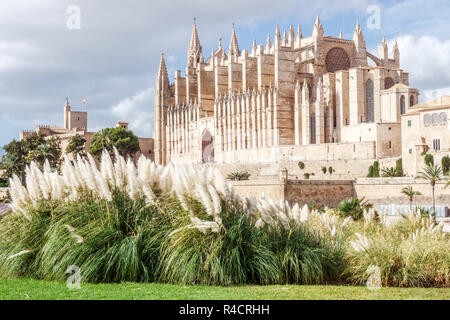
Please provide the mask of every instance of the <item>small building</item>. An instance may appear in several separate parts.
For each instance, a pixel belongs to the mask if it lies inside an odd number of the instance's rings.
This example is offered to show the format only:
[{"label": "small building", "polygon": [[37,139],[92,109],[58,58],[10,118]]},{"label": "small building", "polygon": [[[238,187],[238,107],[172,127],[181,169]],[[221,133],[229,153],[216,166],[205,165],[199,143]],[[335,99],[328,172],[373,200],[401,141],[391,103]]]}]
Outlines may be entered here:
[{"label": "small building", "polygon": [[[91,140],[95,132],[87,132],[87,123],[88,117],[87,112],[72,111],[68,99],[66,101],[64,108],[64,127],[44,125],[38,125],[35,130],[20,130],[20,141],[28,135],[34,132],[43,134],[47,137],[58,137],[61,142],[61,146],[63,155],[71,139],[77,135],[83,136],[86,140],[85,149],[86,147],[86,152],[89,148]],[[135,155],[135,159],[142,155],[154,161],[154,142],[153,138],[139,138],[140,151]],[[122,121],[118,121],[116,124],[117,127],[121,127],[128,131],[128,122]]]},{"label": "small building", "polygon": [[414,176],[425,168],[424,157],[427,153],[433,155],[435,164],[440,164],[443,157],[450,155],[450,129],[448,121],[450,110],[450,96],[443,96],[422,104],[417,104],[410,108],[402,117],[401,123],[402,127],[402,148],[403,168],[406,175]]}]

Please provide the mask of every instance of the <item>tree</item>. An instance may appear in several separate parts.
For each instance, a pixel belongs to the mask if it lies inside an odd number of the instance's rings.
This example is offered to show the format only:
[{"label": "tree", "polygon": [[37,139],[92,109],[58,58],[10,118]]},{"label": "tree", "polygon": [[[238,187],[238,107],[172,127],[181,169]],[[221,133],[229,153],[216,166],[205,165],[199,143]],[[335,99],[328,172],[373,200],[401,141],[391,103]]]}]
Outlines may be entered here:
[{"label": "tree", "polygon": [[443,172],[444,175],[448,175],[450,170],[450,158],[449,156],[445,156],[441,159],[441,163]]},{"label": "tree", "polygon": [[11,178],[14,174],[24,180],[24,172],[27,165],[34,161],[42,167],[46,159],[48,159],[50,164],[53,168],[58,168],[60,164],[62,151],[61,150],[59,138],[55,137],[47,139],[46,140],[45,135],[33,132],[25,137],[23,140],[18,141],[14,139],[8,144],[3,147],[5,154],[2,158],[0,165],[0,168],[4,170],[2,177],[5,179]]},{"label": "tree", "polygon": [[113,128],[108,128],[102,129],[93,135],[90,145],[89,152],[99,158],[101,154],[105,148],[112,156],[114,147],[118,150],[121,155],[126,157],[128,156],[132,157],[134,154],[140,150],[139,145],[139,140],[137,136],[130,130],[126,130],[121,127],[117,127]]},{"label": "tree", "polygon": [[66,148],[66,153],[71,154],[72,154],[75,158],[78,153],[81,157],[85,157],[86,155],[85,147],[86,139],[78,134],[77,134],[73,137],[72,137],[68,144]]},{"label": "tree", "polygon": [[396,176],[399,177],[403,177],[404,175],[402,164],[402,158],[401,158],[396,161]]},{"label": "tree", "polygon": [[408,186],[408,187],[403,188],[401,192],[407,197],[408,197],[410,204],[410,209],[412,209],[413,201],[414,196],[418,196],[422,195],[420,192],[416,191],[413,190],[412,186]]},{"label": "tree", "polygon": [[373,177],[380,177],[379,163],[378,161],[374,161],[373,168]]},{"label": "tree", "polygon": [[35,162],[42,168],[46,160],[48,160],[51,167],[54,168],[59,168],[61,161],[62,150],[60,144],[60,139],[57,137],[53,137],[48,139],[34,149],[29,151],[26,157],[28,163]]},{"label": "tree", "polygon": [[429,165],[423,169],[425,170],[421,172],[420,171],[418,178],[427,180],[429,181],[432,188],[432,210],[433,220],[436,224],[435,200],[435,188],[436,182],[440,181],[442,178],[442,170],[440,166],[433,165]]},{"label": "tree", "polygon": [[426,166],[430,166],[434,165],[434,159],[433,155],[429,154],[426,154],[424,158],[424,163],[425,161]]}]

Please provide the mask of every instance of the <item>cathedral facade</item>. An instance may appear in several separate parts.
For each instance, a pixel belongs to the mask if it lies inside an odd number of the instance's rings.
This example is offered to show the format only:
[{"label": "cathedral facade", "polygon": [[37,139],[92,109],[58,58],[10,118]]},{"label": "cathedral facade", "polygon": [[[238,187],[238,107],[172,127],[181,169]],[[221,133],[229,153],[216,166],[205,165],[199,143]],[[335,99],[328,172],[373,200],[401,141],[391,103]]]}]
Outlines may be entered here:
[{"label": "cathedral facade", "polygon": [[154,108],[154,154],[156,163],[165,164],[172,162],[200,162],[237,163],[318,160],[373,159],[401,156],[401,115],[418,102],[419,91],[409,86],[409,74],[400,69],[400,52],[395,41],[390,57],[387,43],[384,37],[380,45],[378,57],[368,52],[360,25],[357,23],[351,40],[325,35],[320,19],[316,18],[311,37],[304,37],[299,25],[295,33],[292,26],[281,35],[278,25],[273,38],[269,35],[265,45],[259,45],[254,41],[251,50],[240,50],[236,33],[233,28],[228,50],[223,49],[220,37],[218,47],[205,60],[200,42],[197,27],[194,23],[187,54],[187,65],[184,78],[178,70],[174,76],[174,83],[169,82],[165,60],[162,53],[156,84]]}]

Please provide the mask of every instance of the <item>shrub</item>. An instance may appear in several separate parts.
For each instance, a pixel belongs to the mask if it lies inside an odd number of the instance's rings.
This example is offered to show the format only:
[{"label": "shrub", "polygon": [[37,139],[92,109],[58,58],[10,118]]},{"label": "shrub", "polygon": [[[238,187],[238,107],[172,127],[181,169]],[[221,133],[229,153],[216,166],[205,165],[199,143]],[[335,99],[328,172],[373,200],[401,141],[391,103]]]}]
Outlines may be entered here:
[{"label": "shrub", "polygon": [[326,167],[322,167],[322,171],[324,175],[325,174],[327,173],[327,168]]},{"label": "shrub", "polygon": [[329,174],[331,175],[334,171],[332,167],[330,166],[328,169]]},{"label": "shrub", "polygon": [[374,165],[369,166],[368,173],[367,177],[369,178],[380,177],[379,163],[380,162],[376,161],[372,164]]},{"label": "shrub", "polygon": [[392,178],[393,177],[397,177],[397,172],[396,168],[392,167],[387,167],[382,169],[383,177],[388,177]]},{"label": "shrub", "polygon": [[318,284],[333,281],[337,281],[343,270],[342,257],[343,251],[334,249],[332,243],[323,238],[314,236],[314,233],[304,226],[298,224],[287,230],[281,227],[271,229],[268,236],[268,244],[277,257],[281,273],[281,283],[310,284]]},{"label": "shrub", "polygon": [[350,242],[351,246],[346,254],[349,265],[348,271],[350,275],[350,280],[357,284],[364,284],[367,280],[370,270],[374,268],[379,271],[380,285],[385,286],[408,287],[450,287],[450,252],[448,248],[448,236],[440,231],[441,227],[433,225],[429,218],[421,218],[420,214],[408,213],[399,224],[389,228],[384,225],[377,225],[375,230],[364,235],[358,234],[355,240]]},{"label": "shrub", "polygon": [[290,206],[287,202],[261,198],[240,198],[216,168],[197,170],[190,166],[157,166],[142,156],[136,165],[130,161],[126,162],[116,151],[113,163],[107,152],[103,153],[99,168],[91,155],[71,161],[66,158],[59,172],[51,170],[47,161],[42,170],[33,162],[26,170],[26,186],[15,176],[10,181],[13,212],[6,215],[0,224],[0,275],[5,276],[22,276],[52,280],[64,280],[68,266],[75,265],[81,267],[82,281],[99,282],[144,281],[214,285],[273,284],[294,283],[298,284],[365,283],[369,271],[379,267],[381,284],[399,286],[435,286],[450,287],[450,254],[448,248],[448,236],[427,217],[408,211],[399,225],[387,227],[385,213],[377,214],[364,199],[349,198],[340,204],[338,213],[327,208]]},{"label": "shrub", "polygon": [[339,211],[339,214],[345,217],[352,217],[354,221],[359,220],[363,217],[363,214],[364,210],[368,210],[374,206],[367,201],[364,201],[364,198],[359,199],[355,197],[351,197],[351,198],[346,199],[341,202],[338,207]]},{"label": "shrub", "polygon": [[401,158],[396,161],[396,177],[403,177],[404,175],[402,164],[402,158]]},{"label": "shrub", "polygon": [[240,171],[238,172],[233,172],[228,175],[228,179],[233,180],[239,181],[244,180],[249,180],[249,177],[252,175],[245,171]]},{"label": "shrub", "polygon": [[434,159],[433,155],[429,154],[426,154],[424,158],[424,161],[427,166],[431,166],[434,165]]},{"label": "shrub", "polygon": [[160,280],[166,282],[188,284],[217,285],[227,286],[245,283],[266,284],[279,283],[280,273],[277,259],[274,253],[268,249],[262,235],[262,231],[254,227],[255,220],[243,213],[241,208],[233,208],[229,207],[223,211],[221,228],[218,232],[203,234],[199,230],[187,228],[174,233],[162,251],[162,267]]},{"label": "shrub", "polygon": [[[293,281],[300,283],[323,283],[337,275],[332,269],[337,264],[334,247],[306,229],[289,232],[299,221],[299,209],[291,208],[284,202],[261,199],[241,199],[225,181],[217,169],[196,170],[192,167],[173,166],[157,167],[144,157],[140,158],[136,167],[131,161],[126,162],[115,150],[115,164],[105,150],[99,169],[91,155],[85,160],[80,157],[75,161],[65,160],[60,173],[51,170],[47,162],[42,172],[33,162],[27,169],[26,188],[16,176],[11,182],[12,206],[15,212],[6,216],[0,227],[0,273],[4,275],[32,277],[51,280],[64,280],[69,265],[78,265],[82,271],[82,280],[88,282],[154,281],[180,283],[222,285],[253,283],[266,284]],[[274,232],[279,232],[278,243],[273,243]],[[293,269],[294,277],[288,276]]]},{"label": "shrub", "polygon": [[374,176],[374,168],[372,164],[371,166],[369,166],[367,178],[373,178]]},{"label": "shrub", "polygon": [[449,174],[450,168],[450,157],[448,156],[444,156],[441,160],[442,169],[444,174],[447,175]]},{"label": "shrub", "polygon": [[304,163],[300,161],[299,163],[298,161],[298,166],[302,171],[305,167],[305,164]]}]

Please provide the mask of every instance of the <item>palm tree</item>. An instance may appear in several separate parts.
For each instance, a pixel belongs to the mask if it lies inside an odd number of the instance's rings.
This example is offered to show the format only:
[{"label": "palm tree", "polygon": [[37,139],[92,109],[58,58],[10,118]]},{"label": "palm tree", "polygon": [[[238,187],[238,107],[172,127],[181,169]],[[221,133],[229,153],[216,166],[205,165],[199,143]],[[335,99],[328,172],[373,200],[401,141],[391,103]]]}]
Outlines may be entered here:
[{"label": "palm tree", "polygon": [[412,209],[413,201],[414,196],[418,196],[423,195],[418,191],[414,191],[411,185],[407,187],[403,188],[401,192],[407,197],[408,197],[410,204],[410,209]]},{"label": "palm tree", "polygon": [[0,169],[5,170],[5,174],[2,176],[6,176],[10,177],[14,174],[15,174],[21,178],[22,182],[24,182],[24,177],[23,173],[25,165],[24,166],[23,160],[16,155],[12,154],[6,154],[5,157],[4,155],[0,164]]},{"label": "palm tree", "polygon": [[424,167],[424,171],[420,172],[418,178],[427,180],[430,182],[432,189],[432,208],[433,222],[436,223],[435,202],[435,184],[442,179],[442,168],[439,166],[430,164],[425,169]]},{"label": "palm tree", "polygon": [[383,168],[382,171],[383,174],[381,175],[384,177],[391,177],[389,178],[397,177],[397,170],[393,167],[389,167],[391,168]]}]

